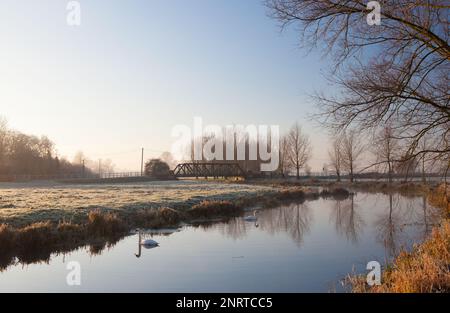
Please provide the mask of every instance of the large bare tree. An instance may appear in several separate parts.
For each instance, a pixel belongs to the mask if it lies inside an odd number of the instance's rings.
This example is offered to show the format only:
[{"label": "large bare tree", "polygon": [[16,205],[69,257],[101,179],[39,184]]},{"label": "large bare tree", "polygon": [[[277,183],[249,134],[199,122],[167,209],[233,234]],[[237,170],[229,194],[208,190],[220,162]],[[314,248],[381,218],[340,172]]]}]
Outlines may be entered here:
[{"label": "large bare tree", "polygon": [[[318,94],[315,97],[322,110],[321,121],[332,129],[341,131],[349,127],[364,131],[377,132],[380,125],[390,124],[406,148],[401,159],[405,161],[419,157],[425,154],[443,163],[448,168],[450,164],[450,119],[449,72],[450,68],[449,23],[448,19],[450,6],[449,2],[438,0],[380,0],[381,10],[381,25],[369,25],[367,18],[373,9],[367,9],[367,1],[355,0],[267,0],[271,16],[278,20],[283,28],[293,23],[299,29],[305,46],[322,48],[333,57],[335,64],[329,78],[343,92],[332,95]],[[419,144],[423,136],[427,136],[428,144],[425,148]]]},{"label": "large bare tree", "polygon": [[288,151],[288,160],[291,168],[295,170],[297,179],[301,178],[300,177],[300,169],[304,167],[307,163],[311,156],[311,145],[308,136],[302,132],[302,130],[299,124],[295,123],[292,127],[287,135]]}]

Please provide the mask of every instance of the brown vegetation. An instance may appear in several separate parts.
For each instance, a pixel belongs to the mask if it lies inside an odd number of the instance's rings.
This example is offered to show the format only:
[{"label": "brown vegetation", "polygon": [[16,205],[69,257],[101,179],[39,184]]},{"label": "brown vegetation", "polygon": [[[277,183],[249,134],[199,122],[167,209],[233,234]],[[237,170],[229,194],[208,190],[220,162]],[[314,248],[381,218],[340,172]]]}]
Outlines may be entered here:
[{"label": "brown vegetation", "polygon": [[138,212],[135,218],[138,227],[151,228],[170,227],[177,226],[181,222],[183,214],[179,211],[170,208],[162,207],[164,208],[142,210]]},{"label": "brown vegetation", "polygon": [[198,204],[194,205],[191,209],[187,211],[188,216],[195,219],[200,219],[222,217],[237,216],[243,212],[243,208],[238,206],[230,201],[213,201],[205,200]]},{"label": "brown vegetation", "polygon": [[450,292],[450,274],[449,270],[450,258],[450,223],[447,219],[440,228],[435,228],[431,236],[428,240],[414,248],[411,253],[402,252],[396,259],[392,265],[382,274],[382,284],[379,286],[370,287],[366,284],[365,277],[352,277],[349,279],[353,292],[373,292],[377,293],[384,292],[407,293],[428,292]]}]

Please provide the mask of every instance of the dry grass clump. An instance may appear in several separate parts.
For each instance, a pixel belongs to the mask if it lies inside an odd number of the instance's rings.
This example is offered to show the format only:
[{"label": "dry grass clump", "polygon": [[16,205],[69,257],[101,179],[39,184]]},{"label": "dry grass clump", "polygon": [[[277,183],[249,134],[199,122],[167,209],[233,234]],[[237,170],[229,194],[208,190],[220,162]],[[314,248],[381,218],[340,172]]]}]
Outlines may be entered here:
[{"label": "dry grass clump", "polygon": [[358,276],[349,278],[353,292],[372,292],[379,293],[383,292],[406,293],[417,293],[450,292],[450,221],[444,221],[440,228],[435,228],[430,238],[422,244],[415,247],[411,253],[403,252],[398,256],[391,267],[383,273],[382,280],[382,285],[378,286],[370,287],[365,283],[365,277]]},{"label": "dry grass clump", "polygon": [[223,217],[236,216],[243,212],[242,208],[229,201],[216,201],[206,200],[195,205],[189,210],[187,212],[188,216],[192,218],[202,218]]},{"label": "dry grass clump", "polygon": [[450,186],[449,186],[445,184],[441,184],[441,185],[429,194],[428,199],[431,205],[444,209],[447,215],[447,218],[450,218]]},{"label": "dry grass clump", "polygon": [[110,236],[118,234],[124,232],[127,226],[116,214],[110,213],[103,213],[99,210],[95,210],[88,213],[88,219],[87,228],[89,233],[94,235],[101,236]]},{"label": "dry grass clump", "polygon": [[15,234],[14,232],[9,225],[1,224],[0,227],[0,251],[6,251],[12,248],[12,244],[14,241]]},{"label": "dry grass clump", "polygon": [[292,188],[290,189],[286,189],[282,190],[277,193],[276,198],[280,200],[294,200],[292,199],[304,200],[306,196],[305,192],[302,189],[298,188]]},{"label": "dry grass clump", "polygon": [[19,230],[16,234],[16,240],[24,249],[32,248],[36,249],[45,246],[49,244],[52,239],[53,230],[54,228],[50,222],[39,222],[25,227]]},{"label": "dry grass clump", "polygon": [[137,214],[137,219],[136,223],[141,227],[153,228],[164,227],[169,227],[178,225],[182,221],[182,216],[180,212],[176,210],[169,208],[163,207],[165,208],[141,210]]}]

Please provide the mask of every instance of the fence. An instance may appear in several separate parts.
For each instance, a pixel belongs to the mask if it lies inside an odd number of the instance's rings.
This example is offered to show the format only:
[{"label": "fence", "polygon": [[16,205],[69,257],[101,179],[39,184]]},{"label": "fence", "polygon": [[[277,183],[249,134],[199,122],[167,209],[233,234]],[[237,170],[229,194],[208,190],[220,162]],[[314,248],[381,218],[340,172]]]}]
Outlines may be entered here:
[{"label": "fence", "polygon": [[119,172],[117,173],[111,173],[89,174],[70,174],[48,175],[0,175],[0,182],[25,182],[29,181],[60,180],[93,179],[106,179],[121,178],[142,177],[141,172]]}]

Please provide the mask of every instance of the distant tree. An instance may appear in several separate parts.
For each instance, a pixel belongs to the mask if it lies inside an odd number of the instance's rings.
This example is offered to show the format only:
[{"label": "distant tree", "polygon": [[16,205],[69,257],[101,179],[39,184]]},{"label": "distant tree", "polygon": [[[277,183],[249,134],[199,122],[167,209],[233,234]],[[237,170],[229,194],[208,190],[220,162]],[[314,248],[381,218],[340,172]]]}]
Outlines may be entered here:
[{"label": "distant tree", "polygon": [[161,178],[169,178],[171,174],[170,173],[170,169],[168,164],[164,162],[159,159],[152,159],[148,161],[147,161],[145,165],[145,175],[150,177]]},{"label": "distant tree", "polygon": [[397,136],[391,126],[384,126],[376,135],[374,139],[372,150],[376,157],[376,163],[379,167],[384,168],[383,172],[387,172],[389,182],[392,182],[392,178],[394,170],[394,163],[398,160],[399,156],[400,149],[398,139],[397,141]]},{"label": "distant tree", "polygon": [[304,167],[307,163],[311,156],[311,145],[308,136],[302,132],[302,130],[298,123],[295,123],[290,130],[287,136],[288,148],[288,158],[291,169],[292,167],[296,172],[296,176],[298,180],[300,177],[300,169]]},{"label": "distant tree", "polygon": [[111,159],[102,159],[101,162],[101,172],[104,173],[114,173],[116,165],[115,165]]},{"label": "distant tree", "polygon": [[279,162],[279,171],[282,176],[285,177],[288,173],[290,169],[289,154],[289,141],[287,137],[288,136],[283,136],[280,140]]},{"label": "distant tree", "polygon": [[159,158],[162,161],[168,164],[170,168],[174,168],[177,164],[177,162],[173,157],[171,153],[166,151],[167,152],[163,152]]},{"label": "distant tree", "polygon": [[88,159],[86,156],[83,151],[77,151],[73,159],[73,163],[76,164],[82,165],[84,160],[86,163]]},{"label": "distant tree", "polygon": [[331,149],[328,151],[331,166],[334,170],[336,174],[337,178],[337,181],[340,182],[341,180],[342,158],[342,139],[340,136],[336,135],[333,140]]},{"label": "distant tree", "polygon": [[354,180],[354,174],[357,166],[357,162],[358,162],[364,150],[364,146],[360,137],[355,131],[349,130],[342,134],[341,146],[341,150],[342,164],[344,169],[349,173],[350,181],[353,182]]},{"label": "distant tree", "polygon": [[309,178],[312,174],[312,169],[307,163],[304,167],[305,171],[305,173]]},{"label": "distant tree", "polygon": [[81,173],[81,165],[71,163],[63,159],[59,159],[56,155],[56,150],[53,142],[48,137],[44,136],[39,137],[31,135],[24,134],[18,131],[8,129],[6,119],[0,118],[0,179],[5,179],[9,180],[12,175],[30,175],[49,176],[71,174],[77,174]]},{"label": "distant tree", "polygon": [[7,138],[8,134],[7,123],[6,119],[5,119],[0,116],[0,174],[4,174],[5,169],[5,165],[7,150]]}]

